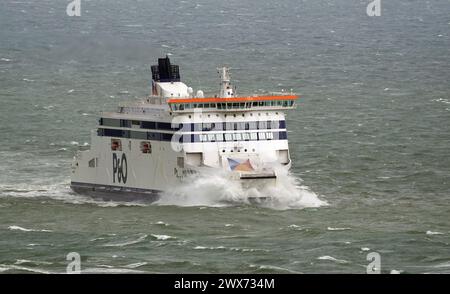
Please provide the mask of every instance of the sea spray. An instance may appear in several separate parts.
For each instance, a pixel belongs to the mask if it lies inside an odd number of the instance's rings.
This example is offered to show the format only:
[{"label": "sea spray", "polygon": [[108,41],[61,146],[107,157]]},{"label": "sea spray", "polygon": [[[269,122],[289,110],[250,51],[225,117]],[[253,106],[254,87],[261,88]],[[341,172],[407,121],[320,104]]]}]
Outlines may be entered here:
[{"label": "sea spray", "polygon": [[202,172],[189,178],[184,185],[168,189],[166,192],[162,193],[161,197],[156,204],[163,205],[194,206],[210,206],[214,207],[251,204],[249,200],[266,196],[266,200],[259,202],[260,206],[276,209],[296,209],[310,207],[320,207],[328,204],[319,198],[314,192],[310,191],[308,187],[301,185],[299,180],[287,171],[282,169],[276,169],[277,179],[275,185],[259,185],[255,187],[247,188],[243,187],[241,181],[230,178],[225,171],[214,170],[214,172]]}]

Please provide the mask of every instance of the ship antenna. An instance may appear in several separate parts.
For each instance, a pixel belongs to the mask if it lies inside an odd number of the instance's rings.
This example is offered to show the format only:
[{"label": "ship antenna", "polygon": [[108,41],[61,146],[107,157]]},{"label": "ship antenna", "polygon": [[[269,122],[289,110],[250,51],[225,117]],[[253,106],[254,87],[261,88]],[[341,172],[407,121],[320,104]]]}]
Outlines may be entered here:
[{"label": "ship antenna", "polygon": [[221,79],[220,88],[220,92],[219,97],[227,98],[236,96],[234,94],[234,90],[231,84],[230,79],[231,81],[229,70],[230,72],[230,68],[226,66],[217,69]]}]

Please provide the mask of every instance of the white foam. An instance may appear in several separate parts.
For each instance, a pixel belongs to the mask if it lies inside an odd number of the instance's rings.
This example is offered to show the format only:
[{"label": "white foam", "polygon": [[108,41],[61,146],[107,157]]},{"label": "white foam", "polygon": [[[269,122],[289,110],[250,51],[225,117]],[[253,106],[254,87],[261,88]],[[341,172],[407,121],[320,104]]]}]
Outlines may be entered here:
[{"label": "white foam", "polygon": [[277,180],[276,185],[259,188],[251,188],[247,189],[242,186],[240,181],[229,179],[225,172],[216,171],[212,174],[210,170],[194,176],[190,179],[182,186],[172,188],[163,193],[157,204],[162,205],[195,206],[202,206],[217,207],[235,205],[250,204],[249,197],[270,197],[270,200],[264,201],[260,205],[268,208],[279,209],[297,209],[309,207],[320,207],[328,204],[324,201],[320,200],[317,195],[305,186],[301,186],[298,179],[291,175],[286,171],[281,169],[277,171]]},{"label": "white foam", "polygon": [[443,262],[445,263],[441,263],[437,265],[432,266],[432,267],[437,268],[445,268],[450,267],[450,262]]},{"label": "white foam", "polygon": [[27,232],[52,232],[51,230],[41,229],[42,230],[33,229],[29,229],[22,227],[14,225],[13,226],[9,226],[8,229],[11,230],[17,230]]},{"label": "white foam", "polygon": [[270,265],[260,265],[250,264],[249,267],[252,268],[257,268],[263,270],[274,270],[283,271],[291,273],[295,273],[300,274],[301,272],[294,271],[286,268]]},{"label": "white foam", "polygon": [[149,235],[143,234],[142,235],[137,238],[138,239],[124,241],[124,242],[113,243],[109,243],[102,246],[109,247],[122,247],[139,243],[145,240],[148,236]]},{"label": "white foam", "polygon": [[[319,199],[317,195],[306,187],[299,184],[299,180],[287,173],[279,174],[276,186],[265,188],[261,190],[257,190],[256,188],[248,189],[243,188],[239,181],[232,180],[226,177],[224,173],[217,173],[204,176],[198,176],[187,182],[185,185],[174,188],[162,194],[161,199],[155,204],[160,205],[194,206],[211,207],[250,204],[247,197],[277,196],[260,204],[261,206],[276,209],[299,209],[307,207],[319,207],[327,204],[326,202]],[[61,182],[49,184],[45,182],[27,183],[8,185],[0,185],[0,197],[23,197],[27,198],[46,197],[72,204],[90,204],[102,207],[133,206],[147,206],[150,204],[136,201],[107,201],[97,200],[90,197],[74,193],[70,188],[70,178],[65,178]],[[79,142],[71,141],[70,145],[79,145]]]},{"label": "white foam", "polygon": [[436,231],[427,231],[426,234],[429,235],[443,235],[444,233]]},{"label": "white foam", "polygon": [[136,268],[149,264],[146,262],[137,262],[139,263],[134,263],[123,266],[126,268]]},{"label": "white foam", "polygon": [[51,262],[39,261],[35,261],[23,259],[19,259],[17,260],[16,260],[15,264],[18,265],[23,264],[27,264],[44,265],[49,265],[53,264]]},{"label": "white foam", "polygon": [[197,246],[192,249],[197,250],[222,250],[227,248],[223,246],[212,247],[198,246]]},{"label": "white foam", "polygon": [[151,234],[151,236],[152,236],[158,240],[164,240],[175,239],[177,238],[167,235],[161,235],[155,234]]},{"label": "white foam", "polygon": [[342,264],[348,263],[348,261],[334,258],[335,257],[329,256],[322,256],[317,258],[319,260],[327,260]]},{"label": "white foam", "polygon": [[1,58],[0,60],[3,61],[7,62],[11,61],[11,59],[5,58]]},{"label": "white foam", "polygon": [[338,231],[351,230],[351,228],[345,227],[328,227],[327,230],[330,231]]},{"label": "white foam", "polygon": [[292,224],[288,226],[288,229],[300,231],[304,230],[305,228],[302,227],[294,224]]},{"label": "white foam", "polygon": [[390,271],[390,274],[400,274],[404,271],[400,270],[396,270],[394,269]]},{"label": "white foam", "polygon": [[0,272],[2,272],[10,270],[10,268],[6,267],[4,267],[0,266]]},{"label": "white foam", "polygon": [[367,247],[362,247],[361,250],[364,251],[368,251],[371,249]]},{"label": "white foam", "polygon": [[111,268],[87,268],[83,270],[80,271],[83,273],[125,273],[144,273],[144,271],[135,270],[131,269]]},{"label": "white foam", "polygon": [[12,269],[32,272],[36,273],[47,274],[51,274],[52,272],[37,268],[32,268],[16,265],[6,265],[2,264],[4,265],[0,265],[0,268],[4,268],[6,270],[3,270],[3,271]]},{"label": "white foam", "polygon": [[0,185],[0,197],[16,197],[31,198],[46,197],[72,204],[80,204],[78,205],[89,204],[96,205],[102,207],[133,206],[146,206],[149,205],[141,202],[125,201],[108,201],[96,200],[90,197],[74,193],[70,188],[69,181],[68,179],[59,183],[51,184],[50,185],[46,184],[35,183],[31,184],[27,183],[11,185]]},{"label": "white foam", "polygon": [[271,251],[266,249],[250,248],[245,248],[234,247],[230,248],[231,251],[248,252],[269,252]]}]

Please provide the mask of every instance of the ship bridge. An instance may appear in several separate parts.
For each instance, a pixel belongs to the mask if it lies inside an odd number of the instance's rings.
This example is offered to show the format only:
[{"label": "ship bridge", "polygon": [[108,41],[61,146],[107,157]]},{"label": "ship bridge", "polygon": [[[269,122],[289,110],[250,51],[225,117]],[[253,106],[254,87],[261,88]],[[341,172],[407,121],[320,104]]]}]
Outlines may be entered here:
[{"label": "ship bridge", "polygon": [[196,109],[201,109],[204,111],[221,111],[219,112],[228,111],[264,110],[282,110],[295,108],[295,101],[299,98],[297,95],[289,94],[282,95],[278,94],[279,95],[263,96],[235,97],[229,98],[214,97],[212,98],[192,98],[182,99],[172,98],[167,101],[172,112],[192,112]]}]

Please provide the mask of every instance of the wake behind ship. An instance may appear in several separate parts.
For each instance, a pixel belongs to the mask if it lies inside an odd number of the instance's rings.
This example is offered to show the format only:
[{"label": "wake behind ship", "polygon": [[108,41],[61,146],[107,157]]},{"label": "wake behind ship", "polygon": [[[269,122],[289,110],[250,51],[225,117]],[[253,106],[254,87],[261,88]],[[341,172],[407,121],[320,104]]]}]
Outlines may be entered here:
[{"label": "wake behind ship", "polygon": [[[235,96],[235,89],[230,82],[229,68],[224,67],[219,69],[221,84],[219,94],[212,97],[204,97],[202,90],[194,91],[180,80],[179,66],[171,64],[169,57],[158,59],[158,64],[151,67],[152,75],[152,94],[147,98],[128,104],[119,106],[116,112],[106,112],[102,113],[96,130],[91,132],[91,149],[77,151],[72,164],[71,188],[76,192],[111,199],[133,199],[137,197],[153,201],[158,199],[163,191],[182,185],[196,177],[220,171],[223,176],[239,182],[246,188],[259,188],[269,185],[276,185],[280,170],[288,170],[291,165],[284,111],[294,108],[297,95],[285,92],[264,96]],[[265,195],[260,198],[273,197],[277,195]]]}]

